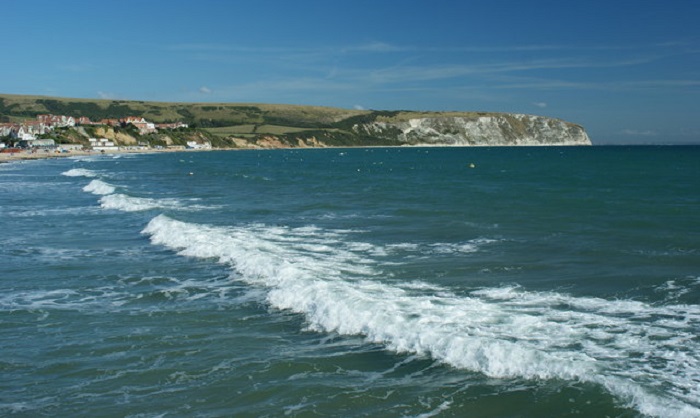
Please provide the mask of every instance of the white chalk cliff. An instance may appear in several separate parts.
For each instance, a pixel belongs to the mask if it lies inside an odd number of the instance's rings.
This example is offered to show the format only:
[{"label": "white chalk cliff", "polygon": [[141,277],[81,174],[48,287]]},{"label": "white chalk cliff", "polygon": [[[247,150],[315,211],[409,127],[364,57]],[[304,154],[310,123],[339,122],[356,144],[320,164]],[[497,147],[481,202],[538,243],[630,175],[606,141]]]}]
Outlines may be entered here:
[{"label": "white chalk cliff", "polygon": [[519,114],[507,114],[489,114],[470,116],[443,116],[412,118],[406,120],[378,121],[354,125],[352,129],[357,134],[374,137],[397,140],[408,145],[497,146],[581,145],[591,145],[591,141],[583,128],[579,125],[557,119],[539,116]]}]

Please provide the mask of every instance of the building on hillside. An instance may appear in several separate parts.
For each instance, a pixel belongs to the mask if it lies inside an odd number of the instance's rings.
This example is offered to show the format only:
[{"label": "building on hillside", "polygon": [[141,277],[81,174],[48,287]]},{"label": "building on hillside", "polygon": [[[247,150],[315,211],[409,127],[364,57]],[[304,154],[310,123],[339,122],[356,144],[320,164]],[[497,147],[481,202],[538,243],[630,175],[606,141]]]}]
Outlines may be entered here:
[{"label": "building on hillside", "polygon": [[74,118],[71,116],[59,115],[45,114],[37,115],[37,121],[42,123],[52,128],[61,127],[70,127],[75,126],[76,123]]},{"label": "building on hillside", "polygon": [[119,119],[102,119],[99,123],[99,124],[104,125],[115,127],[121,126],[121,123]]},{"label": "building on hillside", "polygon": [[97,124],[97,123],[90,120],[90,118],[83,116],[82,116],[75,119],[75,124],[78,125],[93,125]]},{"label": "building on hillside", "polygon": [[154,133],[158,131],[157,130],[155,124],[147,121],[142,117],[131,116],[126,118],[118,119],[102,119],[98,124],[106,125],[114,127],[123,127],[130,124],[134,126],[138,129],[140,134]]},{"label": "building on hillside", "polygon": [[25,126],[20,124],[15,126],[10,133],[10,137],[22,141],[31,141],[36,139],[35,135],[29,132]]},{"label": "building on hillside", "polygon": [[44,134],[53,130],[53,127],[43,122],[39,121],[26,121],[21,123],[27,132],[33,135],[40,135]]},{"label": "building on hillside", "polygon": [[176,122],[174,123],[165,123],[157,124],[154,126],[158,129],[173,129],[184,128],[188,128],[188,124],[186,124],[182,122]]},{"label": "building on hillside", "polygon": [[146,119],[142,117],[130,116],[129,117],[123,118],[119,121],[124,124],[129,124],[146,123]]},{"label": "building on hillside", "polygon": [[0,137],[7,137],[11,136],[13,130],[17,124],[11,123],[0,123]]},{"label": "building on hillside", "polygon": [[126,125],[130,124],[138,128],[140,134],[145,134],[158,132],[157,131],[155,124],[147,121],[142,117],[137,117],[131,116],[133,117],[128,117],[121,120],[122,125]]},{"label": "building on hillside", "polygon": [[0,137],[6,136],[14,139],[27,140],[35,139],[37,135],[41,135],[51,131],[51,128],[40,122],[36,121],[27,121],[20,123],[6,123],[0,124]]}]

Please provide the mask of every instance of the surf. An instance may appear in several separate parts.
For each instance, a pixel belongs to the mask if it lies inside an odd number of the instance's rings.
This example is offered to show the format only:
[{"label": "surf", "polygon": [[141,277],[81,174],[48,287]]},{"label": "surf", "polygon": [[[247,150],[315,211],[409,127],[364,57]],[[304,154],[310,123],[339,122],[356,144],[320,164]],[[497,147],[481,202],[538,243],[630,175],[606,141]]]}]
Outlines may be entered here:
[{"label": "surf", "polygon": [[296,228],[258,224],[225,227],[183,222],[161,214],[152,219],[142,231],[156,245],[167,247],[182,256],[210,259],[230,267],[235,279],[266,291],[266,301],[274,308],[303,315],[309,331],[362,336],[369,343],[379,343],[395,353],[428,356],[453,367],[495,378],[560,379],[595,383],[605,388],[622,402],[645,414],[657,416],[699,416],[700,349],[694,332],[700,325],[700,307],[684,305],[652,305],[636,301],[578,297],[555,292],[532,292],[513,286],[475,289],[462,296],[436,285],[418,282],[384,281],[380,254],[387,252],[375,244],[349,241],[344,232],[311,227]]}]

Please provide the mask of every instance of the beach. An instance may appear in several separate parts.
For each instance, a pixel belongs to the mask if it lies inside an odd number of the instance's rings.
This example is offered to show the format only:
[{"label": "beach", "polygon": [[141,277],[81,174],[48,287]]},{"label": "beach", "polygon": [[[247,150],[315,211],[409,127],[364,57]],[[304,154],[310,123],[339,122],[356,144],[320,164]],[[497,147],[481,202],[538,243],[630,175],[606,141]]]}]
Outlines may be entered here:
[{"label": "beach", "polygon": [[131,154],[145,154],[154,153],[177,152],[187,152],[210,151],[210,149],[187,149],[181,148],[177,149],[169,148],[152,148],[146,149],[126,148],[122,148],[117,150],[107,150],[103,151],[89,150],[67,150],[63,151],[51,150],[34,150],[24,149],[13,152],[0,152],[0,164],[13,161],[46,159],[72,157],[106,155]]}]

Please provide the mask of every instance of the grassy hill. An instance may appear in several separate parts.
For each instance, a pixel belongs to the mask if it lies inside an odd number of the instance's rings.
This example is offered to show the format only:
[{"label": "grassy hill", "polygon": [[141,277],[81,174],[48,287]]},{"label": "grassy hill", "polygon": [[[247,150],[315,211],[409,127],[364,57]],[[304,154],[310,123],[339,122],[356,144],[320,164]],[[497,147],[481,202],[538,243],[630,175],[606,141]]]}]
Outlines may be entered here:
[{"label": "grassy hill", "polygon": [[[283,141],[292,139],[285,136],[306,137],[320,136],[324,137],[340,135],[336,125],[344,120],[361,115],[371,114],[371,111],[352,110],[312,106],[265,104],[191,103],[61,98],[52,97],[0,94],[0,122],[20,122],[24,120],[33,119],[39,114],[47,114],[68,115],[76,117],[85,116],[94,121],[109,118],[121,118],[129,116],[142,116],[151,122],[162,123],[181,121],[198,130],[203,130],[220,139],[235,137],[241,138],[254,142],[258,139],[268,136],[282,137]],[[228,145],[235,146],[234,141],[228,141]]]},{"label": "grassy hill", "polygon": [[311,106],[263,104],[199,103],[157,102],[114,100],[60,98],[50,97],[0,94],[0,118],[12,119],[33,118],[38,114],[47,113],[68,115],[76,117],[85,115],[93,120],[131,116],[143,116],[148,120],[160,123],[180,121],[203,128],[248,125],[273,125],[306,128],[328,127],[346,118],[372,112]]},{"label": "grassy hill", "polygon": [[[482,116],[499,114],[480,112],[425,112],[357,110],[312,106],[269,104],[153,102],[141,101],[82,99],[0,94],[0,122],[18,122],[35,118],[39,114],[69,115],[75,117],[85,116],[94,121],[110,118],[123,118],[129,116],[141,116],[154,123],[184,122],[190,126],[188,132],[172,135],[168,138],[158,137],[144,138],[154,143],[164,142],[180,144],[192,135],[210,140],[213,145],[221,147],[272,147],[406,145],[397,138],[396,124],[417,118],[437,118],[460,117],[472,119]],[[357,125],[370,124],[374,122],[394,124],[394,127],[382,133],[352,129]],[[517,128],[518,121],[513,119],[511,128]]]}]

